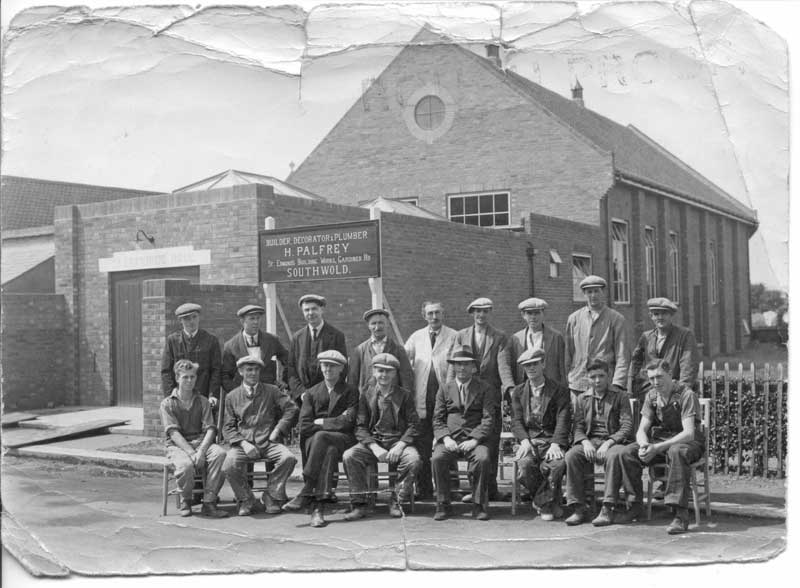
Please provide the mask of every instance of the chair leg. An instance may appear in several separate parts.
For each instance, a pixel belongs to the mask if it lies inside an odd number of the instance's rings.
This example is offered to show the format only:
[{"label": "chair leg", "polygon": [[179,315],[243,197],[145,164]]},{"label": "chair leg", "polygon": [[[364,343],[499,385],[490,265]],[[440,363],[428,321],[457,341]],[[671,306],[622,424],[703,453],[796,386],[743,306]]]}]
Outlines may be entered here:
[{"label": "chair leg", "polygon": [[700,524],[700,507],[698,491],[697,484],[696,469],[692,468],[690,476],[690,487],[692,495],[693,505],[695,516],[695,521],[697,526],[701,525]]},{"label": "chair leg", "polygon": [[518,490],[518,465],[517,461],[513,461],[512,470],[512,493],[511,512],[512,516],[516,515],[517,508]]},{"label": "chair leg", "polygon": [[654,472],[651,467],[648,472],[647,495],[647,504],[646,515],[648,521],[652,519],[652,506],[653,496],[654,484],[653,484]]},{"label": "chair leg", "polygon": [[169,477],[168,470],[168,466],[164,464],[163,468],[163,472],[162,476],[163,480],[162,487],[162,516],[167,516],[168,489]]},{"label": "chair leg", "polygon": [[705,498],[706,514],[707,518],[711,518],[711,497],[710,493],[709,472],[709,468],[707,463],[703,470],[704,476],[704,484]]}]

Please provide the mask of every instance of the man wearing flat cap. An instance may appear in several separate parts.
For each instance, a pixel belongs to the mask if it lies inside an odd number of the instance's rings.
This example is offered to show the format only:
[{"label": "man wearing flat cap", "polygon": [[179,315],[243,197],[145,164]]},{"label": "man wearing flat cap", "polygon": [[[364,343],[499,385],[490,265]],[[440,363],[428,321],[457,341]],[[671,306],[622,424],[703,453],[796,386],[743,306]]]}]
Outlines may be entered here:
[{"label": "man wearing flat cap", "polygon": [[217,406],[220,386],[221,366],[221,349],[217,337],[199,327],[201,306],[194,303],[186,303],[180,305],[174,312],[181,325],[181,330],[172,333],[167,337],[161,360],[162,393],[166,396],[177,386],[173,369],[176,362],[180,359],[187,359],[199,365],[195,387],[198,393],[209,399],[212,409]]},{"label": "man wearing flat cap", "polygon": [[[286,393],[277,387],[260,381],[260,372],[265,365],[261,359],[247,354],[236,362],[242,380],[242,384],[226,395],[223,428],[225,438],[230,446],[223,468],[239,505],[238,516],[245,516],[258,512],[277,514],[281,512],[281,505],[287,500],[285,485],[295,466],[296,459],[289,449],[278,441],[282,436],[289,433],[298,408]],[[265,458],[272,467],[268,480],[267,489],[263,492],[261,501],[256,500],[247,482],[244,466],[253,460]]]},{"label": "man wearing flat cap", "polygon": [[574,404],[579,395],[590,389],[590,385],[586,368],[591,360],[600,359],[608,363],[611,379],[611,385],[621,391],[627,391],[627,383],[630,349],[624,316],[606,305],[607,287],[606,280],[599,276],[591,275],[581,280],[580,287],[587,301],[586,306],[574,312],[568,317],[565,334],[565,359],[568,383]]},{"label": "man wearing flat cap", "polygon": [[492,470],[491,463],[491,453],[486,443],[493,435],[493,429],[497,411],[498,393],[477,377],[478,361],[468,347],[455,350],[448,360],[455,374],[453,379],[446,382],[437,393],[433,420],[435,443],[432,460],[432,466],[436,489],[436,509],[433,520],[441,521],[452,515],[450,487],[451,483],[450,474],[451,466],[461,457],[468,461],[472,488],[473,516],[480,520],[489,520],[488,505],[489,501],[488,486]]},{"label": "man wearing flat cap", "polygon": [[[508,401],[508,395],[514,387],[514,377],[510,361],[511,349],[507,335],[490,324],[489,319],[494,305],[489,298],[481,297],[471,302],[467,308],[473,319],[473,325],[457,332],[452,349],[468,348],[476,359],[477,367],[476,375],[487,384],[495,396],[494,407],[496,411],[491,432],[485,442],[490,452],[491,468],[488,482],[490,500],[498,500],[497,473],[502,426],[503,400]],[[452,364],[447,378],[452,379],[454,372]],[[469,502],[471,496],[465,496],[464,501]]]},{"label": "man wearing flat cap", "polygon": [[512,430],[519,444],[515,458],[518,462],[520,482],[527,488],[532,498],[532,505],[538,512],[543,521],[551,521],[561,516],[561,482],[565,472],[564,453],[568,447],[571,422],[571,410],[570,395],[566,388],[544,376],[544,351],[539,348],[526,350],[518,359],[518,363],[526,372],[527,380],[515,388],[512,394]]},{"label": "man wearing flat cap", "polygon": [[360,396],[355,435],[358,443],[344,452],[343,460],[351,489],[352,511],[345,516],[345,520],[357,520],[366,516],[369,482],[367,472],[376,470],[378,462],[384,462],[397,471],[397,480],[390,480],[393,485],[389,505],[389,514],[393,517],[403,516],[399,503],[408,501],[421,461],[414,444],[417,433],[418,418],[412,393],[398,384],[395,376],[401,364],[396,357],[388,353],[379,353],[372,358],[373,381]]},{"label": "man wearing flat cap", "polygon": [[565,345],[563,335],[544,323],[545,310],[548,305],[546,301],[539,298],[531,297],[519,303],[518,307],[526,327],[514,333],[511,339],[511,348],[510,361],[512,366],[516,365],[515,378],[516,385],[522,383],[525,378],[525,370],[517,364],[517,359],[526,351],[530,349],[541,349],[545,352],[544,361],[544,373],[547,378],[563,386],[567,385],[564,355]]},{"label": "man wearing flat cap", "polygon": [[337,350],[327,350],[318,354],[316,359],[322,372],[323,381],[311,387],[307,392],[300,411],[300,438],[305,447],[305,458],[303,470],[304,485],[299,494],[283,507],[286,511],[296,511],[312,505],[311,527],[323,527],[326,523],[324,516],[324,505],[332,500],[334,475],[337,471],[339,462],[345,450],[357,443],[354,432],[358,408],[359,395],[356,388],[342,380],[341,375],[346,368],[346,357]]},{"label": "man wearing flat cap", "polygon": [[633,352],[631,366],[633,377],[633,397],[641,399],[646,393],[649,386],[645,366],[657,360],[666,360],[672,367],[672,379],[690,388],[695,386],[698,372],[699,354],[694,334],[690,329],[673,324],[673,318],[679,307],[667,298],[650,298],[647,303],[650,318],[656,328],[642,333]]},{"label": "man wearing flat cap", "polygon": [[428,326],[414,332],[406,341],[405,348],[414,373],[414,384],[415,402],[419,418],[418,435],[416,445],[422,461],[421,469],[417,479],[417,488],[420,499],[433,498],[432,474],[430,461],[432,453],[433,437],[433,417],[436,395],[440,386],[447,381],[448,364],[447,360],[457,331],[443,324],[445,312],[443,304],[438,301],[425,301],[422,306],[422,315]]},{"label": "man wearing flat cap", "polygon": [[[288,361],[288,352],[276,337],[260,328],[260,324],[265,311],[263,307],[257,305],[249,304],[239,309],[237,313],[242,329],[227,341],[224,345],[222,355],[222,387],[227,393],[241,384],[241,377],[236,365],[238,359],[247,355],[259,358],[264,362],[264,367],[260,373],[260,381],[284,388],[288,386],[288,374],[286,368]],[[283,367],[280,382],[277,376],[277,362],[281,363]]]},{"label": "man wearing flat cap", "polygon": [[375,382],[372,361],[375,356],[386,353],[395,357],[399,363],[395,376],[398,385],[411,391],[413,384],[413,373],[405,349],[388,335],[389,325],[389,312],[383,309],[370,309],[363,314],[363,318],[370,332],[370,338],[362,342],[351,351],[349,358],[349,373],[347,381],[355,386],[363,394],[370,385]]}]

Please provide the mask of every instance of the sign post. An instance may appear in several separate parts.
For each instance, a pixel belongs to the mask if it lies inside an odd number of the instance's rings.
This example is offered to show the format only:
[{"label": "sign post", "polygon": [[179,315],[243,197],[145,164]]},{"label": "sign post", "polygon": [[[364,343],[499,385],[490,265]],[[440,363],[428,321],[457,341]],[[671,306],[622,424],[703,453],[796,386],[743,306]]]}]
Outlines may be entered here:
[{"label": "sign post", "polygon": [[[276,283],[266,282],[263,285],[265,300],[265,308],[266,314],[265,318],[266,326],[267,333],[277,334],[276,306],[277,300]],[[270,231],[275,229],[275,219],[271,216],[267,216],[264,222],[264,229]]]},{"label": "sign post", "polygon": [[[372,308],[380,309],[384,308],[382,281],[382,277],[378,276],[379,277],[372,277],[368,278],[368,283],[371,291],[372,301]],[[370,219],[380,223],[381,211],[377,208],[372,208],[370,211]]]}]

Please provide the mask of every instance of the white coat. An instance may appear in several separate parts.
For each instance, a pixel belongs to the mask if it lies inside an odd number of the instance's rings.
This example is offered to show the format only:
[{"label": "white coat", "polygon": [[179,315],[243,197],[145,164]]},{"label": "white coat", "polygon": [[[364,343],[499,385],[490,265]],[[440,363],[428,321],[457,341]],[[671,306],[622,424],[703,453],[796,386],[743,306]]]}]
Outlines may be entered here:
[{"label": "white coat", "polygon": [[431,366],[433,365],[440,384],[446,382],[448,367],[447,360],[458,331],[443,325],[437,337],[435,347],[431,347],[428,327],[417,330],[408,339],[405,344],[405,349],[414,372],[414,386],[415,402],[418,414],[421,419],[426,418],[426,403],[427,385]]}]

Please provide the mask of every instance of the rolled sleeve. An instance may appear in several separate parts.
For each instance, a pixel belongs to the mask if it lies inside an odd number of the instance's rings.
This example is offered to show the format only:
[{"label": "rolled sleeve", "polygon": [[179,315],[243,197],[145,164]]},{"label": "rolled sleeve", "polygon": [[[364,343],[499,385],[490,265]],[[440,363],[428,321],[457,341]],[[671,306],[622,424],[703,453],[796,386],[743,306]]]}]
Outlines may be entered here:
[{"label": "rolled sleeve", "polygon": [[174,412],[171,400],[171,396],[163,399],[160,405],[160,416],[166,437],[169,438],[171,430],[177,430],[180,432],[181,427],[177,418]]},{"label": "rolled sleeve", "polygon": [[217,427],[214,421],[212,410],[210,403],[206,398],[200,397],[203,409],[202,412],[202,429],[203,435],[210,429],[217,430]]}]

